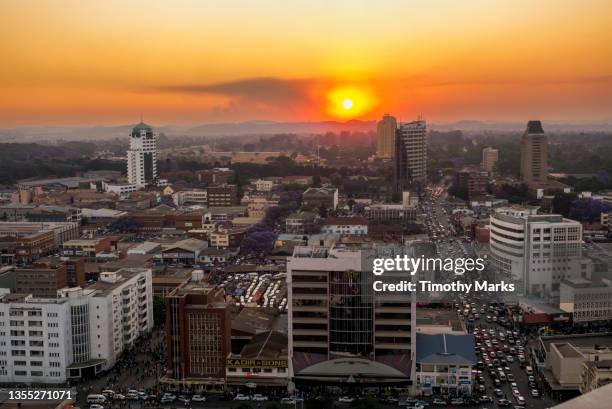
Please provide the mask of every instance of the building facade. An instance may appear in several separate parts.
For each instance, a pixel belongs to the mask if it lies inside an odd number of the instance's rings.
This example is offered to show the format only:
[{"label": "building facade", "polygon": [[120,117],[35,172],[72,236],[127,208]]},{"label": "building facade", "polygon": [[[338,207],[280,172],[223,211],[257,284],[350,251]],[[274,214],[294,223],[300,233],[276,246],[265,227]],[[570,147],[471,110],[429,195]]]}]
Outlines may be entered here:
[{"label": "building facade", "polygon": [[158,177],[157,170],[158,148],[158,138],[151,127],[141,122],[134,127],[130,135],[130,145],[127,154],[128,182],[139,189],[156,183]]},{"label": "building facade", "polygon": [[399,191],[412,186],[422,186],[426,183],[427,175],[427,129],[425,121],[420,120],[406,123],[400,123],[399,128],[396,133],[395,144],[395,153],[394,168],[396,189]]},{"label": "building facade", "polygon": [[0,299],[0,382],[15,383],[60,384],[72,379],[96,375],[111,368],[123,352],[134,345],[139,337],[151,331],[153,326],[153,308],[151,270],[139,269],[127,269],[112,273],[102,273],[97,283],[83,290],[79,287],[61,290],[56,298],[36,298],[29,294],[4,294]]},{"label": "building facade", "polygon": [[539,183],[546,183],[548,179],[548,142],[547,135],[545,134],[540,121],[528,121],[527,128],[522,137],[520,146],[521,160],[520,168],[521,178],[526,184]]},{"label": "building facade", "polygon": [[482,152],[482,167],[485,171],[489,173],[489,174],[494,172],[497,163],[499,159],[499,152],[497,149],[490,147],[485,147]]},{"label": "building facade", "polygon": [[490,247],[492,264],[500,272],[509,276],[520,284],[525,293],[536,295],[559,295],[560,281],[567,278],[576,278],[581,275],[582,247],[582,227],[579,222],[564,218],[560,215],[538,215],[535,208],[516,208],[506,207],[497,209],[490,217]]},{"label": "building facade", "polygon": [[397,126],[397,119],[386,113],[381,120],[377,124],[377,142],[376,157],[383,159],[393,159],[395,146],[395,138]]},{"label": "building facade", "polygon": [[361,383],[408,385],[413,370],[411,354],[414,332],[415,304],[408,298],[401,301],[375,297],[371,289],[373,275],[362,262],[363,250],[351,250],[341,247],[321,247],[297,246],[288,261],[287,268],[289,356],[291,375],[296,383],[312,383],[345,382],[349,379]]}]

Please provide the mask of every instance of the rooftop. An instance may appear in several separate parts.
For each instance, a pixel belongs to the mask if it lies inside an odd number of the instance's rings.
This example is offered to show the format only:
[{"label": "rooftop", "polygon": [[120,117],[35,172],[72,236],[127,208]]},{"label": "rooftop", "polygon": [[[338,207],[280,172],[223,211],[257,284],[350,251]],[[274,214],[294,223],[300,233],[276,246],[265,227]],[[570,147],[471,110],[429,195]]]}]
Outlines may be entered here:
[{"label": "rooftop", "polygon": [[417,333],[416,346],[416,357],[417,363],[426,364],[445,364],[466,365],[470,366],[474,365],[477,361],[474,350],[475,343],[475,339],[473,335],[458,335],[442,334],[430,335]]}]

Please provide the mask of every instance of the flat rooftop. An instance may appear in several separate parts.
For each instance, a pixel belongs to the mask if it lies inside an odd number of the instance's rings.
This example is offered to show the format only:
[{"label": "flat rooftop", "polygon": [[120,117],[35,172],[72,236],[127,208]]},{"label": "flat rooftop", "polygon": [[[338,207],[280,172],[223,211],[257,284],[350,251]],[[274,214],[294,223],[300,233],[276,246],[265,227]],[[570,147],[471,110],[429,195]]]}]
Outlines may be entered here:
[{"label": "flat rooftop", "polygon": [[548,352],[552,343],[559,344],[569,344],[578,349],[583,348],[587,349],[596,346],[600,348],[612,348],[612,333],[600,333],[596,334],[581,334],[571,335],[549,336],[544,336],[540,338],[547,352]]}]

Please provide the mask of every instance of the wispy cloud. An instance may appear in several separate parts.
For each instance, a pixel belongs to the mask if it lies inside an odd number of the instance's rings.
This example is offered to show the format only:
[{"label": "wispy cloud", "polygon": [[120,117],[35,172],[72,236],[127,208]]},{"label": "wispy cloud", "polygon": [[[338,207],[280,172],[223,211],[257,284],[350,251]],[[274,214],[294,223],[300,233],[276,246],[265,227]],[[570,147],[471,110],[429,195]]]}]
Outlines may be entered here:
[{"label": "wispy cloud", "polygon": [[178,92],[194,94],[213,94],[220,95],[273,105],[301,102],[308,100],[308,88],[313,81],[308,79],[285,79],[273,77],[258,77],[256,78],[249,78],[232,81],[207,84],[193,84],[167,85],[158,87],[158,91],[171,92]]}]

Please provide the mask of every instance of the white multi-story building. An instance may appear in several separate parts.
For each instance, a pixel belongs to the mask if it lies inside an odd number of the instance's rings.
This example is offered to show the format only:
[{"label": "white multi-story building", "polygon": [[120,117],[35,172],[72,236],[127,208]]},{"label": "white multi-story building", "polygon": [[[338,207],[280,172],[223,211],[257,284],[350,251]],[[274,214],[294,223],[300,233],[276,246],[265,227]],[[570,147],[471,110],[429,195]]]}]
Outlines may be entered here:
[{"label": "white multi-story building", "polygon": [[538,215],[535,208],[521,208],[506,207],[497,209],[490,217],[490,246],[492,263],[500,272],[508,274],[522,286],[524,292],[533,295],[558,295],[560,281],[567,278],[576,278],[581,276],[582,268],[582,227],[579,222],[564,218],[560,215]]},{"label": "white multi-story building", "polygon": [[560,309],[567,312],[572,313],[573,323],[580,322],[605,321],[612,320],[612,280],[604,279],[594,281],[580,278],[562,280],[560,287]]},{"label": "white multi-story building", "polygon": [[41,383],[58,384],[87,375],[95,375],[113,366],[123,351],[130,348],[140,336],[151,331],[153,325],[152,280],[151,269],[124,269],[111,273],[102,273],[98,282],[86,289],[74,288],[60,290],[57,299],[37,299],[28,294],[4,294],[0,299],[0,383]]},{"label": "white multi-story building", "polygon": [[157,136],[153,131],[151,127],[141,122],[133,128],[130,137],[130,146],[127,155],[128,179],[129,183],[135,185],[138,189],[154,184],[157,180],[157,171],[158,145]]},{"label": "white multi-story building", "polygon": [[194,189],[192,190],[188,190],[175,192],[172,196],[174,201],[177,205],[181,206],[185,204],[208,204],[208,191],[205,189]]},{"label": "white multi-story building", "polygon": [[273,180],[262,179],[258,179],[255,183],[256,189],[257,191],[264,192],[269,192],[273,189],[274,185],[275,184]]},{"label": "white multi-story building", "polygon": [[321,230],[324,233],[334,233],[344,235],[368,235],[368,220],[363,217],[330,217],[325,220]]},{"label": "white multi-story building", "polygon": [[105,192],[113,193],[117,194],[120,198],[124,198],[128,197],[130,193],[137,191],[138,189],[137,185],[132,183],[110,183],[102,182],[102,187]]}]

